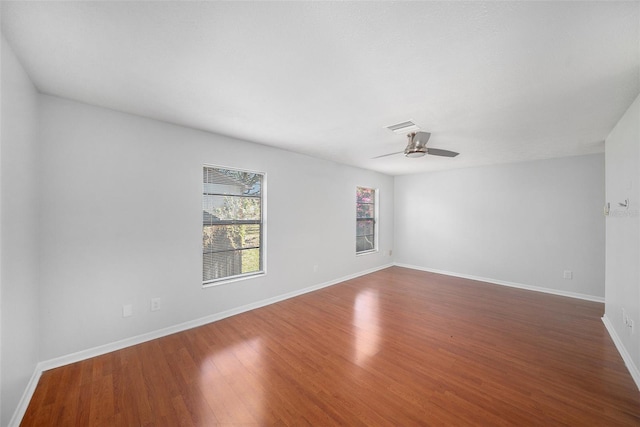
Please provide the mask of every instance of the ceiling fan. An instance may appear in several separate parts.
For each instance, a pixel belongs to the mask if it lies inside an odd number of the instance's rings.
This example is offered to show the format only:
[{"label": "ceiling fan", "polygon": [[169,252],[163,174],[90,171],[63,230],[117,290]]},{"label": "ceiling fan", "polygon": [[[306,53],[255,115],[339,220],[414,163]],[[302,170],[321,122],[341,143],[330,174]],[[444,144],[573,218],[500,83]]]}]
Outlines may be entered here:
[{"label": "ceiling fan", "polygon": [[408,143],[406,147],[403,151],[396,152],[373,157],[373,159],[404,153],[405,157],[415,158],[424,156],[426,154],[447,157],[456,157],[459,153],[447,150],[432,148],[427,148],[426,146],[431,134],[427,132],[418,131],[407,134],[408,139]]}]

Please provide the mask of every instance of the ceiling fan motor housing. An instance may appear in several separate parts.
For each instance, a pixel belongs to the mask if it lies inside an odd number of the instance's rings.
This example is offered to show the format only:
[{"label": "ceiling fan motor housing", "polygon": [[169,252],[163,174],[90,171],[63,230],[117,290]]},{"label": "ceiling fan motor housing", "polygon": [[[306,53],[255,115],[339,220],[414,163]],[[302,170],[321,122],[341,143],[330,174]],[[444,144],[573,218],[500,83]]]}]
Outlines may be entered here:
[{"label": "ceiling fan motor housing", "polygon": [[405,156],[412,158],[420,157],[424,156],[427,152],[426,145],[430,137],[430,133],[426,132],[416,132],[407,134],[409,140],[407,146],[404,151]]}]

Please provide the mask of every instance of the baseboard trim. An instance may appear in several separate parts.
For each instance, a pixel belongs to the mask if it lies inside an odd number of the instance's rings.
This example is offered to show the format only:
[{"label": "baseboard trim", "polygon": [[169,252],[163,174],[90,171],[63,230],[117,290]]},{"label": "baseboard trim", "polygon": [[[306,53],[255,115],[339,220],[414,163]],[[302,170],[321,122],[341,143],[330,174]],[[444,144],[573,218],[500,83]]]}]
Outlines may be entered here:
[{"label": "baseboard trim", "polygon": [[400,263],[394,263],[395,266],[417,270],[424,271],[472,280],[480,281],[489,283],[499,285],[539,292],[568,297],[595,302],[603,303],[605,302],[604,297],[601,297],[578,293],[563,291],[540,287],[505,281],[489,278],[451,272],[413,265]]},{"label": "baseboard trim", "polygon": [[291,292],[245,305],[176,325],[92,348],[44,361],[39,362],[12,418],[9,427],[18,426],[24,415],[35,390],[39,379],[44,371],[67,365],[135,345],[217,321],[239,314],[289,299],[349,280],[391,267],[394,265],[390,263],[373,268]]},{"label": "baseboard trim", "polygon": [[17,407],[8,425],[10,427],[19,427],[21,421],[26,411],[29,404],[34,393],[40,378],[42,374],[42,370],[38,369],[38,365],[37,365],[25,389]]},{"label": "baseboard trim", "polygon": [[640,391],[640,371],[633,361],[632,357],[630,356],[615,329],[609,318],[605,315],[601,318],[604,324],[615,345],[634,381]]}]

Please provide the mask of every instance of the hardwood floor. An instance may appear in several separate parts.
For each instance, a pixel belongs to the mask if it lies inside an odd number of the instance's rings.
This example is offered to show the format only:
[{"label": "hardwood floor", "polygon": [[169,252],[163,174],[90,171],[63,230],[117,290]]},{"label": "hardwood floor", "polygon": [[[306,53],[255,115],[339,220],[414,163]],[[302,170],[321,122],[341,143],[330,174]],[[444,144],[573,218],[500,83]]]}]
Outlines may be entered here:
[{"label": "hardwood floor", "polygon": [[561,425],[582,426],[640,425],[640,394],[601,321],[604,305],[401,268],[394,267],[207,325],[43,373],[21,425],[28,426],[213,426],[217,425],[408,426],[416,425],[543,426]]}]

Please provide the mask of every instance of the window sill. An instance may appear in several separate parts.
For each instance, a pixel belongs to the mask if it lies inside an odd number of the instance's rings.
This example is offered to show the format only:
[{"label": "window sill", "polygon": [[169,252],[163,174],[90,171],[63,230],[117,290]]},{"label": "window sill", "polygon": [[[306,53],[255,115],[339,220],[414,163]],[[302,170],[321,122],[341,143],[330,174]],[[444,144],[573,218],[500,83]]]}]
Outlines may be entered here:
[{"label": "window sill", "polygon": [[379,251],[378,249],[374,249],[372,250],[364,251],[356,253],[357,258],[359,256],[370,255],[368,254],[378,253]]},{"label": "window sill", "polygon": [[226,279],[220,279],[212,281],[204,282],[202,284],[202,288],[204,289],[232,283],[251,279],[267,275],[265,271],[260,272],[247,274],[246,275],[236,276]]}]

